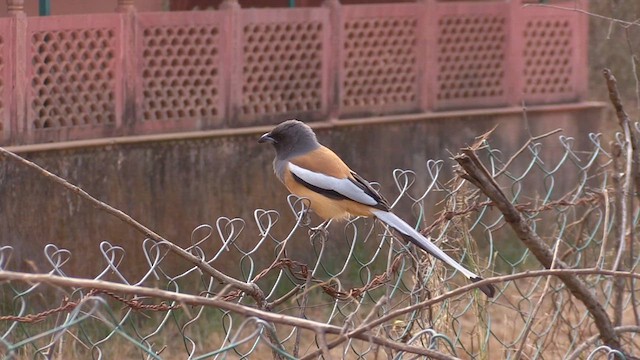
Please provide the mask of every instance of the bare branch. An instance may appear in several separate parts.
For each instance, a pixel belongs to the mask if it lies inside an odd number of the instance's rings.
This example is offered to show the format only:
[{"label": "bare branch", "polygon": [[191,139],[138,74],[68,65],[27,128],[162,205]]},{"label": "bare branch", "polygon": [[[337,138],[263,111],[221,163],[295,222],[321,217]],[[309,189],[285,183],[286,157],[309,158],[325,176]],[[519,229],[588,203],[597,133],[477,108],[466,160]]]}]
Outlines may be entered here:
[{"label": "bare branch", "polygon": [[[576,348],[573,352],[566,357],[566,360],[574,360],[579,358],[581,354],[589,347],[596,343],[599,339],[599,335],[596,335],[591,337],[587,340],[578,346]],[[620,326],[613,329],[618,335],[629,332],[640,333],[640,326],[635,326],[632,325],[628,326]]]},{"label": "bare branch", "polygon": [[17,162],[22,165],[34,170],[40,175],[74,193],[81,198],[87,201],[97,208],[113,216],[134,228],[145,236],[167,247],[174,253],[198,267],[204,272],[222,283],[230,284],[254,298],[260,307],[264,307],[264,295],[259,287],[254,283],[246,283],[233,278],[217,270],[207,263],[161,236],[137,221],[124,212],[109,205],[95,198],[79,187],[70,183],[66,180],[54,174],[32,162],[17,155],[1,147],[0,148],[0,155]]},{"label": "bare branch", "polygon": [[[550,268],[553,263],[553,253],[543,240],[533,231],[522,214],[517,210],[505,195],[475,154],[475,147],[462,149],[462,154],[455,157],[455,159],[465,171],[461,176],[475,185],[480,189],[492,200],[503,215],[505,220],[511,227],[525,246],[529,249],[543,266]],[[619,349],[621,345],[617,336],[613,331],[612,323],[603,307],[580,279],[569,274],[563,274],[558,276],[562,280],[573,295],[585,305],[592,316],[604,343],[613,348]],[[565,269],[569,268],[563,261],[557,260],[557,269]]]},{"label": "bare branch", "polygon": [[[526,323],[523,335],[521,339],[520,346],[518,349],[514,358],[517,360],[521,359],[527,341],[528,335],[531,330],[534,321],[541,307],[543,302],[549,291],[551,281],[551,277],[547,277],[544,288],[533,310],[529,316]],[[558,254],[560,247],[560,237],[556,242],[552,264],[550,269],[554,269],[558,258]]]},{"label": "bare branch", "polygon": [[558,133],[563,131],[559,128],[534,137],[531,137],[508,159],[502,167],[502,169],[498,171],[494,176],[497,177],[505,172],[517,157],[522,153],[534,142]]},{"label": "bare branch", "polygon": [[[636,148],[636,141],[634,133],[631,131],[629,118],[623,107],[617,87],[617,81],[609,69],[604,69],[603,72],[609,92],[609,96],[612,104],[616,112],[619,124],[622,129],[625,141],[624,149],[626,150],[625,163],[625,173],[621,187],[622,193],[618,195],[619,207],[619,226],[620,230],[618,243],[618,251],[612,269],[619,270],[621,260],[625,250],[625,239],[629,214],[628,209],[631,185],[633,178],[633,170],[634,152],[640,155]],[[639,157],[636,162],[640,159]]]},{"label": "bare branch", "polygon": [[609,21],[613,24],[617,24],[621,25],[625,28],[633,26],[640,26],[640,23],[637,21],[633,21],[633,22],[606,16],[575,7],[557,6],[559,5],[537,3],[539,4],[525,4],[524,7],[530,7],[528,6],[551,8],[559,10],[581,13],[587,15],[591,17],[605,20]]},{"label": "bare branch", "polygon": [[[160,299],[170,300],[180,304],[191,305],[202,305],[226,310],[249,317],[256,317],[269,322],[293,326],[315,331],[319,331],[331,334],[342,334],[344,328],[297,317],[274,313],[239,304],[201,296],[172,292],[155,288],[149,288],[137,286],[133,286],[105,281],[63,277],[47,274],[33,274],[8,271],[0,271],[0,281],[21,281],[29,283],[44,283],[54,285],[77,288],[95,289],[140,296],[148,296]],[[450,360],[455,358],[427,349],[407,345],[376,336],[366,332],[360,332],[347,337],[371,342],[400,351],[428,356],[434,359]]]}]

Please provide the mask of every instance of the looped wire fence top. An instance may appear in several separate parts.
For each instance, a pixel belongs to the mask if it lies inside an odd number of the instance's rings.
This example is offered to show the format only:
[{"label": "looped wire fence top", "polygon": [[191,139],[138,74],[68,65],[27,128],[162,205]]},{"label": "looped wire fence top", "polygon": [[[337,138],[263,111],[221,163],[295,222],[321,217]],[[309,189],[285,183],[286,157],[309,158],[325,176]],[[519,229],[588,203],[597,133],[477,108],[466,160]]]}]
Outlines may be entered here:
[{"label": "looped wire fence top", "polygon": [[[592,358],[624,358],[623,354],[600,343],[590,315],[555,277],[528,277],[500,283],[497,296],[489,301],[476,289],[415,307],[394,318],[382,318],[390,313],[432,299],[467,284],[464,279],[448,267],[394,237],[393,232],[372,220],[359,218],[331,224],[326,232],[311,227],[316,225],[307,214],[307,200],[289,196],[289,209],[255,210],[253,219],[220,218],[213,224],[203,224],[192,231],[186,251],[215,268],[225,258],[234,258],[235,269],[218,269],[243,281],[257,284],[266,297],[263,309],[284,318],[265,318],[255,311],[257,303],[241,292],[206,275],[199,267],[188,265],[180,273],[165,266],[170,254],[166,244],[147,239],[141,242],[141,256],[131,260],[122,248],[107,241],[87,250],[100,256],[104,271],[86,277],[129,286],[130,292],[94,285],[67,286],[13,280],[0,282],[0,352],[9,358],[111,359],[116,358],[166,359],[245,358],[406,358],[434,353],[441,358],[515,358],[522,355],[529,359]],[[611,269],[616,262],[631,272],[639,264],[632,247],[618,260],[616,190],[622,174],[615,171],[616,150],[631,146],[617,135],[612,147],[603,143],[601,135],[593,134],[579,142],[564,136],[533,138],[517,152],[507,155],[487,142],[476,152],[486,168],[533,228],[553,250],[556,257],[573,267]],[[396,194],[386,194],[393,205],[410,207],[414,219],[406,219],[427,233],[448,253],[485,277],[514,274],[543,268],[508,227],[503,216],[480,190],[451,172],[453,160],[425,160],[427,179],[416,181],[416,171],[394,170]],[[618,325],[623,345],[636,354],[639,350],[634,279],[623,280],[621,292],[618,278],[595,274],[580,277],[609,313],[621,312]],[[82,256],[50,244],[44,248],[49,274],[66,278],[65,265],[70,257]],[[12,271],[12,247],[0,246],[0,277]],[[126,261],[146,261],[149,271],[135,279],[126,272]],[[279,221],[286,216],[297,219],[293,228],[278,232]],[[190,296],[195,302],[171,300],[161,290]],[[357,330],[372,324],[364,336],[358,337]],[[639,213],[634,209],[632,230]],[[213,306],[225,302],[229,307]]]}]

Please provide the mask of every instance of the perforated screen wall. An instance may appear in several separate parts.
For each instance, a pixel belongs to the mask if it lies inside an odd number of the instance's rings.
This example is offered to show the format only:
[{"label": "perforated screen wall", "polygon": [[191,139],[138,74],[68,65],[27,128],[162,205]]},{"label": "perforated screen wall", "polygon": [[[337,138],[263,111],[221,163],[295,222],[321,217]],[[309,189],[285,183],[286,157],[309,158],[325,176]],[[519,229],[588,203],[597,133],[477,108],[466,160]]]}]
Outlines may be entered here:
[{"label": "perforated screen wall", "polygon": [[147,26],[142,32],[143,40],[142,61],[143,65],[142,76],[143,85],[142,118],[147,121],[178,120],[192,118],[201,118],[210,119],[219,117],[221,112],[220,105],[220,30],[218,24],[200,25],[173,25]]},{"label": "perforated screen wall", "polygon": [[32,71],[29,75],[30,81],[30,123],[33,128],[38,129],[77,127],[92,125],[114,124],[116,115],[115,110],[115,29],[104,27],[79,29],[34,31],[30,36],[30,55],[28,59],[32,67]]},{"label": "perforated screen wall", "polygon": [[326,30],[322,21],[314,20],[303,21],[275,19],[271,21],[256,21],[248,20],[242,28],[243,59],[242,76],[242,99],[241,114],[246,117],[268,116],[287,113],[320,111],[322,107],[322,90],[323,52],[325,48],[323,41],[323,34]]}]

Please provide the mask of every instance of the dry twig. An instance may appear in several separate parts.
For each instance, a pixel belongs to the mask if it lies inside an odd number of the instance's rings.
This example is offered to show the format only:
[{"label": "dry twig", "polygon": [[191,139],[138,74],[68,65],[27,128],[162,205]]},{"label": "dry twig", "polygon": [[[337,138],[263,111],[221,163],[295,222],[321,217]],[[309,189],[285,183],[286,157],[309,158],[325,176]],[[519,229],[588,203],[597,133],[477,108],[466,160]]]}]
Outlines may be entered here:
[{"label": "dry twig", "polygon": [[0,155],[17,162],[34,170],[39,174],[70,191],[74,193],[82,199],[86,200],[97,208],[115,217],[134,228],[149,238],[168,247],[174,253],[198,267],[204,272],[222,283],[230,284],[254,298],[259,307],[264,307],[265,304],[263,291],[254,283],[246,283],[233,278],[219,271],[197,257],[154,232],[122,211],[111,206],[95,198],[79,187],[70,183],[66,180],[54,174],[34,163],[0,147]]},{"label": "dry twig", "polygon": [[[178,304],[191,305],[202,305],[226,310],[249,317],[255,317],[269,322],[303,328],[319,333],[332,334],[338,335],[343,333],[343,328],[336,326],[292,316],[274,313],[231,302],[189,294],[178,293],[159,289],[128,285],[99,280],[93,280],[63,277],[49,274],[32,274],[9,271],[0,271],[0,281],[21,281],[31,283],[43,283],[66,287],[93,289],[104,292],[120,293],[141,296],[146,296],[173,301]],[[396,342],[365,332],[360,332],[347,337],[371,342],[399,351],[427,356],[435,359],[450,360],[456,358],[428,349],[407,345],[400,342]]]},{"label": "dry twig", "polygon": [[[495,204],[502,213],[506,222],[510,225],[524,245],[529,249],[543,266],[550,268],[553,263],[553,252],[539,236],[532,230],[524,216],[514,206],[504,194],[498,185],[478,158],[475,152],[480,143],[462,150],[462,154],[454,157],[464,170],[460,172],[460,176],[472,183],[484,192]],[[620,349],[621,345],[619,340],[613,329],[612,323],[603,307],[585,285],[582,280],[572,275],[564,273],[558,276],[565,284],[572,294],[585,305],[591,315],[604,343],[613,348]],[[563,261],[557,260],[557,269],[566,269],[570,268]]]}]

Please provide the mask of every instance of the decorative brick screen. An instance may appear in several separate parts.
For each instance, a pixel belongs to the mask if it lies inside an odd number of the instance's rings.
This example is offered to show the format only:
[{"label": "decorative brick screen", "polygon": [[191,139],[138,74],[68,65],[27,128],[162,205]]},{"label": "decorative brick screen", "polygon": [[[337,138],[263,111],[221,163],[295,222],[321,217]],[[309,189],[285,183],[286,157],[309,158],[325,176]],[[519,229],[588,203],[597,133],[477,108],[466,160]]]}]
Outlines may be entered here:
[{"label": "decorative brick screen", "polygon": [[[120,13],[71,16],[23,17],[18,10],[15,18],[0,19],[0,144],[20,144],[154,133],[203,130],[269,124],[292,117],[306,121],[466,109],[575,102],[587,97],[587,75],[588,17],[576,11],[567,11],[534,3],[523,6],[525,0],[503,1],[454,1],[426,0],[408,3],[343,5],[331,0],[321,7],[287,8],[243,8],[231,5],[212,11],[143,13],[134,9]],[[586,0],[558,0],[553,5],[588,8]]]},{"label": "decorative brick screen", "polygon": [[359,6],[345,6],[341,40],[342,52],[340,67],[343,72],[340,99],[341,113],[372,113],[392,110],[399,111],[416,110],[419,106],[419,64],[420,60],[418,43],[420,35],[419,26],[420,11],[424,8],[420,5],[399,5]]},{"label": "decorative brick screen", "polygon": [[286,12],[270,10],[244,10],[241,33],[242,55],[241,117],[245,119],[257,119],[280,114],[297,113],[317,114],[325,110],[326,102],[323,96],[325,85],[327,47],[328,11],[322,9],[312,12],[301,10],[290,10]]},{"label": "decorative brick screen", "polygon": [[221,15],[211,12],[192,13],[140,14],[140,60],[142,64],[141,109],[140,119],[146,122],[184,122],[194,121],[200,123],[196,127],[208,127],[219,124],[222,120],[223,108],[221,81],[223,69],[221,63],[222,51],[222,26]]},{"label": "decorative brick screen", "polygon": [[502,105],[507,102],[506,89],[508,34],[508,4],[500,4],[481,2],[477,4],[467,4],[467,8],[477,7],[477,12],[467,9],[462,14],[454,4],[439,4],[435,33],[437,53],[434,65],[426,71],[434,76],[435,85],[433,98],[434,108],[479,107]]},{"label": "decorative brick screen", "polygon": [[573,78],[573,60],[575,48],[573,40],[574,36],[570,20],[564,17],[536,17],[525,22],[524,29],[522,34],[524,42],[523,57],[524,64],[523,73],[523,90],[525,97],[531,101],[542,101],[546,99],[552,100],[554,98],[558,101],[564,98],[574,96],[575,92]]},{"label": "decorative brick screen", "polygon": [[[46,129],[63,129],[115,125],[117,116],[116,103],[116,70],[118,54],[116,44],[119,38],[117,22],[109,19],[118,19],[114,16],[80,16],[67,17],[30,19],[28,24],[27,75],[29,79],[29,86],[27,91],[28,113],[28,126],[35,131]],[[66,20],[63,24],[73,24],[73,26],[61,26],[61,19]]]}]

